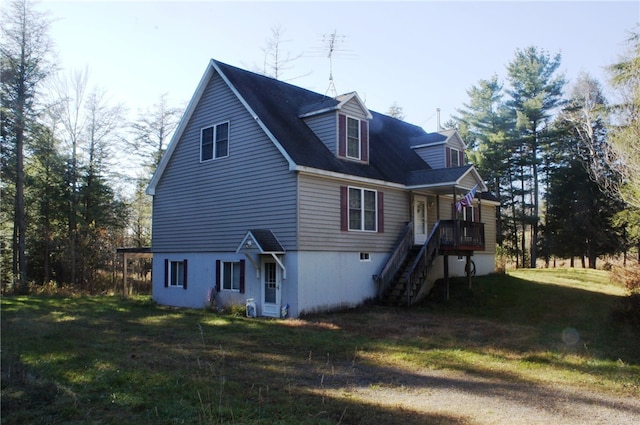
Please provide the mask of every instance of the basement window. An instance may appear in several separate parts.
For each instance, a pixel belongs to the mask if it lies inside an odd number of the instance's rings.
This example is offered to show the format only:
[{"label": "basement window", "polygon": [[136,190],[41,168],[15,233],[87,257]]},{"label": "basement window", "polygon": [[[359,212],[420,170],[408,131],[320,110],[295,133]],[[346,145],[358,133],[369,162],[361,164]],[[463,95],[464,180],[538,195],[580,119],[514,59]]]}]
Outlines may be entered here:
[{"label": "basement window", "polygon": [[371,261],[371,257],[369,252],[360,252],[360,261],[366,262]]}]

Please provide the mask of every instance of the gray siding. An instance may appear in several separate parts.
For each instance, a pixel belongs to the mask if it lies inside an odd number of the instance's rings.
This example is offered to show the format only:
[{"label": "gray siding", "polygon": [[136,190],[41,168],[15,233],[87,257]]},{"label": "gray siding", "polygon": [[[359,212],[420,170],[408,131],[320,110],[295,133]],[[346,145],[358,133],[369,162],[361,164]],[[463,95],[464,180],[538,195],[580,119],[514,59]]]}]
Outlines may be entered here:
[{"label": "gray siding", "polygon": [[341,112],[346,114],[354,118],[362,119],[366,119],[365,111],[363,111],[358,102],[353,98],[343,105],[341,109]]},{"label": "gray siding", "polygon": [[[249,228],[269,228],[275,233],[286,249],[294,249],[296,237],[296,175],[288,170],[288,163],[228,87],[218,75],[214,75],[204,93],[185,130],[157,187],[154,198],[152,247],[155,252],[184,251],[192,252],[205,251],[233,251]],[[200,132],[202,128],[229,120],[229,157],[200,163]]]},{"label": "gray siding", "polygon": [[[401,190],[354,183],[350,183],[324,178],[318,176],[299,175],[299,250],[389,252],[395,244],[405,224],[410,221],[409,212],[409,196],[408,192]],[[373,232],[341,231],[340,186],[351,186],[377,190],[384,193],[384,233]]]},{"label": "gray siding", "polygon": [[441,145],[432,146],[428,147],[423,147],[415,149],[416,153],[433,169],[445,168],[446,165],[445,160],[445,147],[442,143]]},{"label": "gray siding", "polygon": [[[477,182],[473,174],[469,173],[468,174],[464,176],[460,182],[460,185],[464,187],[468,187],[470,190]],[[465,193],[460,196],[464,196],[466,193],[465,191]]]},{"label": "gray siding", "polygon": [[304,119],[305,122],[311,129],[327,147],[332,152],[336,155],[338,151],[337,146],[337,116],[336,112],[331,112],[329,113],[310,117]]}]

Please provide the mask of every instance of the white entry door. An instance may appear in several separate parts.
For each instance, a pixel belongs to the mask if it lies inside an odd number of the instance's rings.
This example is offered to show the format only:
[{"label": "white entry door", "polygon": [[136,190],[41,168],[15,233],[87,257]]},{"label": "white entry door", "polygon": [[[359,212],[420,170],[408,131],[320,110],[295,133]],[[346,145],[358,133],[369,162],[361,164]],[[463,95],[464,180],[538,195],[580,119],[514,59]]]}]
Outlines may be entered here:
[{"label": "white entry door", "polygon": [[280,317],[281,301],[281,273],[278,264],[273,260],[264,258],[262,266],[262,315],[270,317]]},{"label": "white entry door", "polygon": [[413,219],[414,225],[414,243],[417,245],[421,245],[425,243],[427,238],[427,202],[426,197],[416,196],[414,199],[414,215]]}]

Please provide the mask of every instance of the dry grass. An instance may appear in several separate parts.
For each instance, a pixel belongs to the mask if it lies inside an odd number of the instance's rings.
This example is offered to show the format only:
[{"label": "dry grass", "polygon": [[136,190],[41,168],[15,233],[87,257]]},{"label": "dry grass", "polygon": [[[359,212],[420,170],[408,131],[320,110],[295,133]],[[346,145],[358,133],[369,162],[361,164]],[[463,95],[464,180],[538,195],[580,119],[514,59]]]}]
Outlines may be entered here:
[{"label": "dry grass", "polygon": [[[564,414],[581,424],[601,415],[640,415],[640,405],[628,401],[640,397],[640,351],[637,336],[626,324],[613,321],[610,312],[619,298],[601,275],[558,273],[553,278],[543,275],[496,276],[476,279],[472,292],[461,282],[452,282],[452,301],[445,303],[434,300],[410,309],[370,307],[348,312],[281,321],[246,318],[203,311],[176,309],[157,306],[143,298],[123,300],[117,297],[5,297],[2,301],[2,424],[27,423],[240,424],[463,424],[508,422],[509,414],[547,421],[556,414]],[[559,400],[573,400],[574,408],[560,404]],[[601,413],[591,411],[600,402]]]}]

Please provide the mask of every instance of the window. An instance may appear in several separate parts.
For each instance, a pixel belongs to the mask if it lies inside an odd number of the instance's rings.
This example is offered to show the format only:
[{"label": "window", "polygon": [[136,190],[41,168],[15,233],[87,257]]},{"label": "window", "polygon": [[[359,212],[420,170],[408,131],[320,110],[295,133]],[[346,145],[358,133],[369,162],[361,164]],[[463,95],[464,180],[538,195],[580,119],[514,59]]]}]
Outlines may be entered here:
[{"label": "window", "polygon": [[360,119],[349,117],[343,114],[338,114],[338,156],[347,159],[368,162],[369,158],[369,140],[368,121],[365,119]]},{"label": "window", "polygon": [[377,219],[377,206],[376,191],[350,187],[348,190],[348,216],[349,230],[376,231]]},{"label": "window", "polygon": [[449,161],[450,167],[457,167],[461,165],[460,163],[460,159],[459,150],[451,148],[449,151]]},{"label": "window", "polygon": [[187,260],[177,261],[173,260],[165,259],[165,266],[164,287],[181,287],[187,290]]},{"label": "window", "polygon": [[222,273],[222,289],[236,291],[240,291],[240,282],[241,268],[239,260],[238,262],[223,262]]},{"label": "window", "polygon": [[371,257],[369,252],[360,252],[360,261],[366,262],[371,261]]},{"label": "window", "polygon": [[229,123],[225,122],[214,126],[205,128],[201,130],[201,161],[205,161],[220,158],[227,157],[229,154]]},{"label": "window", "polygon": [[347,117],[347,157],[356,159],[360,159],[360,149],[361,145],[360,140],[360,124],[359,120],[353,118]]},{"label": "window", "polygon": [[226,261],[216,260],[215,288],[218,293],[222,290],[233,291],[244,293],[245,291],[245,260],[243,259],[237,261]]}]

